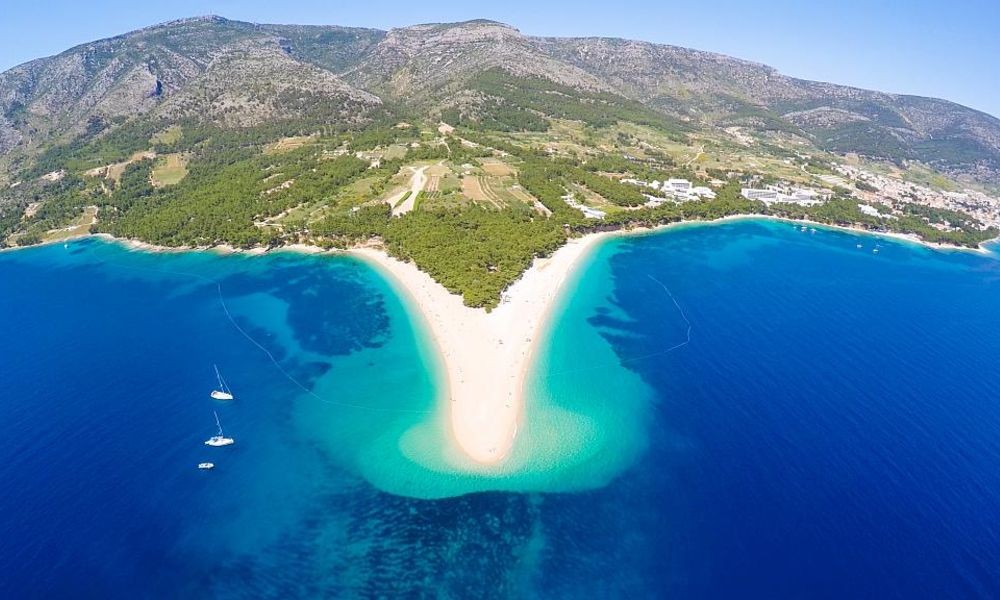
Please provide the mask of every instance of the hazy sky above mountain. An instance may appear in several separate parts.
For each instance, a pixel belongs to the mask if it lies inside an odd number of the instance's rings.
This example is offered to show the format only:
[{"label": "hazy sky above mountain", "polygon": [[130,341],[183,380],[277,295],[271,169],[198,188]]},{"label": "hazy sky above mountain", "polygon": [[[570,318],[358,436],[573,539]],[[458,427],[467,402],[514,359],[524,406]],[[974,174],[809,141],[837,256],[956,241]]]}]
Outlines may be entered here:
[{"label": "hazy sky above mountain", "polygon": [[768,64],[788,75],[891,92],[941,97],[1000,116],[1000,35],[1000,0],[915,0],[900,2],[854,0],[815,2],[717,0],[713,2],[618,1],[595,4],[579,2],[546,2],[515,0],[493,3],[424,0],[417,2],[386,0],[342,3],[319,0],[175,0],[158,4],[130,0],[29,2],[13,0],[4,7],[0,28],[0,70],[83,43],[166,20],[213,13],[232,19],[274,23],[325,24],[386,28],[422,23],[487,18],[506,22],[531,35],[623,37],[709,50]]}]

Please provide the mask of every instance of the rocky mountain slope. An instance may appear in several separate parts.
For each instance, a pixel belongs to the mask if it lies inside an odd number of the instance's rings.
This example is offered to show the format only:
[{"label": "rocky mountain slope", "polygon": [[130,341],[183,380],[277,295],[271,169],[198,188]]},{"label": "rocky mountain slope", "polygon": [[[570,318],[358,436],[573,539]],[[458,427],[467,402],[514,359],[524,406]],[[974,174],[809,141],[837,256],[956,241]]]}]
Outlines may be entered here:
[{"label": "rocky mountain slope", "polygon": [[[522,35],[514,28],[490,21],[415,26],[388,31],[340,27],[259,25],[206,17],[168,23],[73,48],[59,55],[26,63],[0,74],[0,153],[30,154],[45,146],[99,134],[134,119],[200,120],[226,127],[247,127],[289,118],[353,124],[374,117],[383,102],[404,111],[430,115],[453,106],[501,106],[522,116],[546,112],[541,106],[557,96],[577,96],[581,103],[616,103],[618,97],[633,115],[636,104],[702,128],[741,126],[752,132],[779,131],[826,150],[900,161],[917,159],[947,173],[1000,185],[1000,119],[944,100],[890,94],[786,77],[767,66],[720,55],[665,45],[604,38],[539,38]],[[497,73],[512,77],[510,87],[496,86]],[[526,100],[518,89],[530,84],[532,97]],[[490,74],[489,87],[481,79]]]},{"label": "rocky mountain slope", "polygon": [[171,22],[73,48],[54,57],[35,60],[0,74],[0,152],[6,152],[18,145],[30,146],[84,134],[95,134],[126,121],[154,114],[166,120],[194,117],[228,126],[256,125],[269,119],[300,117],[316,109],[347,120],[381,102],[376,96],[350,86],[327,69],[291,57],[290,41],[275,30],[213,17]]},{"label": "rocky mountain slope", "polygon": [[837,152],[853,152],[887,159],[913,159],[925,161],[952,173],[969,173],[994,182],[1000,174],[1000,119],[945,100],[890,94],[787,77],[768,66],[712,53],[641,42],[593,38],[577,39],[546,38],[537,42],[548,54],[585,70],[627,94],[664,110],[717,124],[742,124],[757,128],[790,128],[799,132],[822,148]]}]

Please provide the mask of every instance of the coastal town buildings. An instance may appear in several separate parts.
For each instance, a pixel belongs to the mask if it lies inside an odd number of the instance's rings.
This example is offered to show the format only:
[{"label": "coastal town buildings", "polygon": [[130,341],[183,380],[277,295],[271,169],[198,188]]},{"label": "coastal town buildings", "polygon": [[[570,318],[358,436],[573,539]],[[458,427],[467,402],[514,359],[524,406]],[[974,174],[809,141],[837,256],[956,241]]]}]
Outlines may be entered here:
[{"label": "coastal town buildings", "polygon": [[563,196],[563,200],[571,207],[576,209],[583,213],[586,218],[597,219],[602,219],[606,217],[606,212],[586,205],[576,200],[573,194],[568,194]]},{"label": "coastal town buildings", "polygon": [[832,192],[825,190],[815,190],[800,188],[786,188],[774,185],[770,185],[765,188],[741,188],[741,195],[748,200],[758,200],[767,204],[776,203],[792,203],[804,206],[810,206],[820,204],[832,197]]},{"label": "coastal town buildings", "polygon": [[686,179],[669,179],[662,182],[655,180],[650,182],[629,178],[620,180],[624,183],[647,188],[659,192],[659,196],[646,193],[650,205],[657,205],[668,199],[682,201],[693,200],[701,198],[714,199],[717,194],[707,186],[694,186],[692,182]]},{"label": "coastal town buildings", "polygon": [[881,204],[895,210],[901,210],[908,204],[917,204],[940,209],[961,211],[970,215],[987,226],[1000,227],[1000,199],[975,189],[967,188],[950,190],[936,189],[926,185],[879,173],[853,165],[836,165],[835,169],[841,178],[857,186],[857,190],[852,190],[852,194],[867,204]]}]

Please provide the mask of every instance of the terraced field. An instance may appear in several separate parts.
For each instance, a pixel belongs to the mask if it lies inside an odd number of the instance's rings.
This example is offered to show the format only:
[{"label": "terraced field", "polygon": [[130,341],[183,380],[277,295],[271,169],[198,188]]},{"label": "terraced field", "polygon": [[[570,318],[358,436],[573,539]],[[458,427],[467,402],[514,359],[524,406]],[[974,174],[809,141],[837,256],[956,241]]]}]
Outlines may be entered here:
[{"label": "terraced field", "polygon": [[292,137],[287,137],[277,141],[265,148],[265,154],[279,154],[300,148],[310,143],[315,139],[311,136],[296,136]]},{"label": "terraced field", "polygon": [[484,158],[480,160],[482,170],[489,175],[499,177],[504,177],[513,175],[515,171],[510,165],[496,158]]}]

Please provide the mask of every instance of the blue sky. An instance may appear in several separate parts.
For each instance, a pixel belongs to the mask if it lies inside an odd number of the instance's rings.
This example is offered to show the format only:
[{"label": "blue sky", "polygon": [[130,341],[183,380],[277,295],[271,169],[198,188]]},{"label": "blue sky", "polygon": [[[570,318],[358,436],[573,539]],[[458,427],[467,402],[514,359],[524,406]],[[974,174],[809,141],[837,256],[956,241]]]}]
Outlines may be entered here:
[{"label": "blue sky", "polygon": [[0,71],[36,57],[57,53],[71,46],[173,18],[207,14],[258,22],[349,25],[385,28],[420,23],[488,18],[510,23],[527,34],[569,36],[594,35],[631,38],[709,50],[766,63],[789,75],[886,91],[943,97],[1000,117],[1000,0],[814,1],[790,2],[784,0],[749,2],[730,0],[672,2],[618,0],[600,3],[503,0],[498,2],[370,0],[346,3],[317,0],[173,0],[165,2],[50,0],[33,2],[10,0],[0,14]]}]

